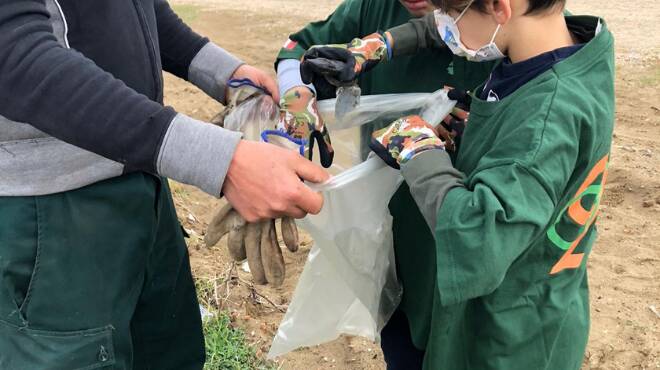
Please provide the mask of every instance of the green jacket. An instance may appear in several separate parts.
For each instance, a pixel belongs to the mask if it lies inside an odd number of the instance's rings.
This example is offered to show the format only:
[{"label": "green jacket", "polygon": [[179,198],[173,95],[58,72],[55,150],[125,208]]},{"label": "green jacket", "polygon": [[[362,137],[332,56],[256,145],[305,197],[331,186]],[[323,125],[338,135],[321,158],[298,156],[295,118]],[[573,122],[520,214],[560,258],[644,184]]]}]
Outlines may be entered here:
[{"label": "green jacket", "polygon": [[[402,172],[426,221],[433,220],[434,243],[409,243],[403,251],[402,239],[419,240],[412,225],[421,220],[406,220],[408,228],[397,229],[397,264],[406,293],[401,308],[410,317],[415,345],[427,349],[424,368],[429,369],[505,369],[509,370],[548,369],[575,370],[581,366],[589,332],[589,303],[586,261],[597,235],[595,223],[606,177],[614,122],[614,64],[613,37],[603,22],[597,34],[599,18],[583,16],[566,18],[570,29],[578,30],[589,39],[582,49],[498,102],[486,102],[474,97],[470,119],[457,160],[452,168],[444,151],[425,152],[402,166]],[[443,193],[437,190],[446,188],[446,173],[455,167],[465,175],[463,184]]]}]

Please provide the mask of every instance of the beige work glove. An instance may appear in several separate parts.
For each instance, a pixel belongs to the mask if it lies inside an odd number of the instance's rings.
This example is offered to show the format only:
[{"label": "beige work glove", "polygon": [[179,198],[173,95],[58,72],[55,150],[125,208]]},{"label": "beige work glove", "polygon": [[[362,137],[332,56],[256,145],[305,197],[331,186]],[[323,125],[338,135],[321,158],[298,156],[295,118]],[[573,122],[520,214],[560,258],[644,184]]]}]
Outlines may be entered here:
[{"label": "beige work glove", "polygon": [[[231,257],[236,261],[242,261],[246,258],[255,283],[263,285],[268,283],[276,287],[283,284],[285,276],[285,265],[281,249],[279,245],[275,224],[276,220],[272,219],[250,224],[228,203],[214,216],[207,229],[205,237],[205,245],[210,248],[216,245],[224,235],[228,235],[228,247]],[[262,89],[247,81],[230,81],[227,96],[227,105],[224,111],[213,119],[211,123],[230,129],[238,129],[241,124],[248,124],[256,127],[241,126],[240,130],[251,140],[259,140],[258,135],[263,129],[274,129],[279,116],[279,109],[272,99]],[[299,247],[298,229],[293,218],[282,218],[281,223],[281,233],[286,247],[292,252],[296,252]]]},{"label": "beige work glove", "polygon": [[[214,216],[208,227],[205,237],[205,243],[208,248],[217,244],[224,235],[228,235],[227,243],[229,252],[234,261],[240,261],[247,260],[255,284],[263,285],[268,283],[276,287],[283,285],[285,274],[285,265],[281,249],[278,240],[275,220],[272,219],[254,223],[249,223],[233,209],[231,205],[227,204]],[[291,252],[296,252],[299,247],[299,240],[297,227],[293,218],[282,218],[281,223],[281,232],[284,243]]]}]

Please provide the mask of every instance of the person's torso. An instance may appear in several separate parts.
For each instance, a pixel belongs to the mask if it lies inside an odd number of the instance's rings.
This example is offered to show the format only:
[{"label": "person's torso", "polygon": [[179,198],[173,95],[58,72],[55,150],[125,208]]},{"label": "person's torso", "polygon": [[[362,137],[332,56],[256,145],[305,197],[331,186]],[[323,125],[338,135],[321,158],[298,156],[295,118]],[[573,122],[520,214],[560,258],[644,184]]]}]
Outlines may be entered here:
[{"label": "person's torso", "polygon": [[98,0],[94,1],[72,0],[58,0],[68,27],[67,37],[69,46],[95,62],[99,67],[125,83],[129,87],[155,101],[162,101],[163,89],[157,25],[154,0]]},{"label": "person's torso", "polygon": [[[99,0],[95,1],[73,0],[45,0],[55,36],[62,46],[79,52],[84,56],[137,92],[162,103],[163,88],[157,26],[154,0]],[[6,175],[0,185],[0,196],[39,195],[69,190],[122,174],[123,166],[100,156],[55,139],[28,124],[10,121],[0,115],[0,146],[10,155],[0,156],[0,167]]]}]

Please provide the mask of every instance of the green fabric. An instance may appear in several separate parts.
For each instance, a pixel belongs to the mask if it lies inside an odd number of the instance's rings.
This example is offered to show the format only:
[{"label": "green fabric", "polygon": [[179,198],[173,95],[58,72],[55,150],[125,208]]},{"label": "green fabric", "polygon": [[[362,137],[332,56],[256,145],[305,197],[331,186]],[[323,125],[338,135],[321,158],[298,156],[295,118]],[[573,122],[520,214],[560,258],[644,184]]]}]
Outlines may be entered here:
[{"label": "green fabric", "polygon": [[[497,103],[473,99],[470,119],[454,166],[466,175],[465,188],[454,188],[448,192],[437,214],[434,247],[416,245],[413,252],[422,256],[396,255],[406,293],[402,306],[412,323],[415,344],[427,350],[424,369],[580,369],[589,333],[589,303],[586,261],[597,235],[595,220],[605,180],[614,122],[614,57],[612,36],[603,23],[602,31],[575,54]],[[594,31],[599,19],[592,17],[567,17],[567,22]],[[438,170],[427,164],[429,174]],[[408,230],[399,231],[412,237]],[[407,166],[415,166],[414,158]]]},{"label": "green fabric", "polygon": [[200,316],[186,248],[166,181],[149,175],[138,173],[108,180],[73,191],[38,197],[0,197],[0,369],[201,369],[204,362],[204,348]]},{"label": "green fabric", "polygon": [[[399,277],[405,287],[401,309],[407,312],[414,342],[420,349],[424,349],[433,322],[434,292],[432,283],[435,279],[435,239],[410,194],[408,187],[405,182],[391,199],[390,208],[393,218],[394,243]],[[495,63],[474,63],[455,56],[446,49],[423,49],[417,55],[402,57],[380,64],[371,71],[360,78],[359,83],[363,95],[418,92],[433,92],[447,85],[466,90],[475,88],[486,80]],[[298,43],[291,51],[283,47],[277,59],[300,59],[309,46],[347,42],[357,36],[363,37],[377,31],[383,31],[402,24],[413,18],[397,0],[346,0],[326,20],[310,24],[289,38]],[[368,142],[373,132],[392,122],[382,122],[378,124],[367,125],[362,132],[362,147],[368,151]]]},{"label": "green fabric", "polygon": [[[442,88],[446,85],[466,90],[470,90],[485,81],[492,69],[493,63],[474,63],[455,56],[447,49],[426,49],[413,56],[399,57],[387,62],[383,62],[367,73],[362,75],[358,81],[364,95],[369,95],[393,93],[432,92]],[[278,56],[278,61],[282,59],[301,59],[308,47],[315,45],[347,43],[355,37],[363,37],[378,31],[384,31],[404,23],[413,18],[397,0],[346,0],[326,20],[312,23],[289,37],[298,44],[291,50],[282,48]],[[392,122],[380,122],[364,126],[361,133],[362,140],[363,156],[369,152],[368,145],[372,132],[387,125]]]}]

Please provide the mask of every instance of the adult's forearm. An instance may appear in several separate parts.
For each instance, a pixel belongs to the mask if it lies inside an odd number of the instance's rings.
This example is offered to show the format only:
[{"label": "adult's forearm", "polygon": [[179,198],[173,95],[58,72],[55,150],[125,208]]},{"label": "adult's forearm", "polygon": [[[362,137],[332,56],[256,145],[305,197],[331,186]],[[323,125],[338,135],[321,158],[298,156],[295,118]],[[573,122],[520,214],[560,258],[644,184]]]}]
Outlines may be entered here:
[{"label": "adult's forearm", "polygon": [[[219,195],[224,177],[240,135],[190,119],[138,93],[78,52],[62,47],[54,36],[47,11],[42,1],[13,0],[0,3],[0,106],[0,115],[14,121],[27,123],[53,137],[122,164],[125,172],[141,171],[163,175],[198,186],[212,194]],[[185,164],[212,156],[204,167],[196,166],[192,170]],[[187,142],[193,149],[183,151],[181,142]],[[210,152],[204,150],[210,146],[217,149]],[[183,122],[191,123],[184,127]]]}]

